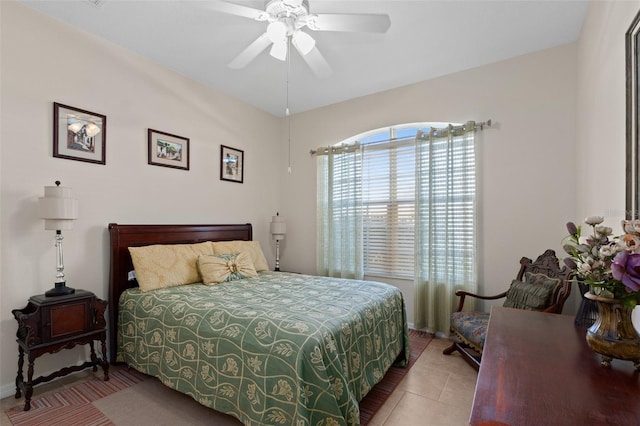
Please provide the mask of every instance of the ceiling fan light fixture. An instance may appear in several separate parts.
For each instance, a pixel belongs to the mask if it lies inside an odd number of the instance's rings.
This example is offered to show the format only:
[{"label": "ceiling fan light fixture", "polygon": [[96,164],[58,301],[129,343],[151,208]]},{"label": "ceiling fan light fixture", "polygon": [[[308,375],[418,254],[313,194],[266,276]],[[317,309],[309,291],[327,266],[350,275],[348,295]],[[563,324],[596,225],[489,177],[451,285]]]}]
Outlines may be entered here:
[{"label": "ceiling fan light fixture", "polygon": [[281,0],[283,1],[281,2],[290,7],[298,7],[302,5],[303,4],[303,0]]},{"label": "ceiling fan light fixture", "polygon": [[315,40],[308,34],[298,29],[292,36],[292,42],[298,51],[303,55],[307,55],[315,46]]},{"label": "ceiling fan light fixture", "polygon": [[287,43],[286,38],[278,42],[273,43],[273,44],[270,51],[270,55],[273,57],[282,61],[285,61],[287,56]]},{"label": "ceiling fan light fixture", "polygon": [[219,0],[211,3],[209,7],[220,12],[261,21],[266,21],[267,27],[265,32],[261,35],[229,63],[229,67],[235,69],[243,68],[269,47],[271,56],[282,61],[286,61],[290,58],[291,44],[318,78],[326,78],[332,73],[331,68],[318,48],[315,40],[305,29],[311,31],[359,32],[380,33],[386,33],[390,26],[390,17],[385,14],[357,13],[352,14],[334,13],[311,14],[309,7],[309,0],[264,0],[264,10],[238,4],[232,0]]},{"label": "ceiling fan light fixture", "polygon": [[288,29],[286,23],[282,21],[276,21],[269,24],[266,31],[269,38],[273,43],[279,43],[286,39]]}]

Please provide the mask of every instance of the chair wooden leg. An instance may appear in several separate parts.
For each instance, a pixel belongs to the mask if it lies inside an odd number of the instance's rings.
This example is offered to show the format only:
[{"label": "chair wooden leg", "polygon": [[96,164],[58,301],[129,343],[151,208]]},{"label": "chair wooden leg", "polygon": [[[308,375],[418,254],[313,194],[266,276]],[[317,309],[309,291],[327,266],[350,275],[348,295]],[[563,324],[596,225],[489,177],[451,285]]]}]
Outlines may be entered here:
[{"label": "chair wooden leg", "polygon": [[472,367],[477,371],[479,371],[480,365],[480,361],[474,357],[467,351],[458,344],[456,343],[457,348],[461,355],[464,360]]},{"label": "chair wooden leg", "polygon": [[448,355],[452,354],[453,352],[457,350],[456,343],[457,342],[453,342],[451,345],[443,350],[443,354]]},{"label": "chair wooden leg", "polygon": [[454,351],[458,351],[463,359],[472,367],[478,372],[480,365],[480,361],[470,354],[461,343],[457,342],[453,342],[451,345],[443,350],[443,355],[451,355]]}]

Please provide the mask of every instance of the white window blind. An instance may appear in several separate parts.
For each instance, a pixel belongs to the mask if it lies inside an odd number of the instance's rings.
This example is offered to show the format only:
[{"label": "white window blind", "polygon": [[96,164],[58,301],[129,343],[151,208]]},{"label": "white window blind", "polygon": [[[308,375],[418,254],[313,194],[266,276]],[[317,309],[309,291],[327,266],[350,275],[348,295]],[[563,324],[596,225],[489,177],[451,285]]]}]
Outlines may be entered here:
[{"label": "white window blind", "polygon": [[318,155],[318,232],[317,237],[318,273],[331,276],[373,276],[410,279],[414,282],[414,325],[418,327],[447,333],[456,290],[477,291],[476,250],[476,184],[475,131],[489,122],[478,124],[472,121],[460,126],[431,124],[407,125],[373,131],[345,141],[340,145],[312,151]]},{"label": "white window blind", "polygon": [[414,270],[415,163],[415,132],[412,137],[364,145],[363,154],[363,192],[362,196],[363,214],[363,229],[364,271],[366,275],[412,278]]},{"label": "white window blind", "polygon": [[[464,285],[469,282],[470,271],[475,271],[476,179],[475,154],[473,135],[459,136],[451,138],[417,138],[417,162],[419,171],[416,182],[418,186],[416,194],[419,204],[418,208],[420,232],[424,235],[421,248],[422,256],[431,260],[422,266],[430,277],[447,277],[438,279],[454,285]],[[423,234],[425,229],[429,230],[428,235]]]},{"label": "white window blind", "polygon": [[[416,211],[421,211],[421,223],[429,224],[431,220],[440,224],[443,219],[449,223],[447,234],[455,234],[456,247],[440,247],[438,231],[433,233],[429,246],[425,251],[428,256],[441,254],[451,256],[451,250],[460,251],[461,259],[468,259],[464,255],[474,244],[474,231],[475,161],[473,148],[462,144],[451,149],[442,140],[428,141],[419,135],[428,135],[431,125],[405,125],[373,131],[359,136],[332,150],[333,154],[321,169],[327,167],[324,178],[332,183],[323,184],[325,194],[322,208],[324,217],[336,224],[350,220],[351,214],[362,214],[362,222],[350,232],[362,232],[362,268],[365,275],[409,279],[414,278],[416,249]],[[330,238],[324,247],[325,251],[335,244],[345,244]],[[362,156],[344,155],[339,152],[360,150]],[[416,195],[420,196],[421,203],[430,207],[416,209]],[[336,265],[342,264],[341,256],[334,256]],[[357,147],[344,148],[356,140]],[[359,183],[356,190],[353,184],[356,179]]]}]

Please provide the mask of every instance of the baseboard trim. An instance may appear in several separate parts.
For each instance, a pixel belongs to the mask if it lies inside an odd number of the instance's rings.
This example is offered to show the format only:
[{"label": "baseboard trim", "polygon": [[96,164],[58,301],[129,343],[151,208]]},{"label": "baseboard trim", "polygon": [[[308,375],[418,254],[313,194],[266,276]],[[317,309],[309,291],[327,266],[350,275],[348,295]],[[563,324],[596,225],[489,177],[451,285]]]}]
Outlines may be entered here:
[{"label": "baseboard trim", "polygon": [[0,399],[2,399],[10,396],[14,396],[16,390],[15,385],[3,385],[0,389]]}]

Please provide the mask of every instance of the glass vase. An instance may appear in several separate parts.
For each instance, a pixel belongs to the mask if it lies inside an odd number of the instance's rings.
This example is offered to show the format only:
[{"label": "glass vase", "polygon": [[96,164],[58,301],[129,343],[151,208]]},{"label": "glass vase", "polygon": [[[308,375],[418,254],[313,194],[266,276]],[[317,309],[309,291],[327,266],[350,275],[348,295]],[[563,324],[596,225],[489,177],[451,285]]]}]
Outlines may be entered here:
[{"label": "glass vase", "polygon": [[598,312],[595,322],[587,331],[586,338],[588,346],[595,352],[601,355],[602,360],[601,365],[610,368],[612,359],[616,359],[632,361],[636,370],[640,371],[640,336],[634,328],[631,317],[633,309],[622,304],[619,300],[595,295],[588,291],[584,296],[598,305]]}]

